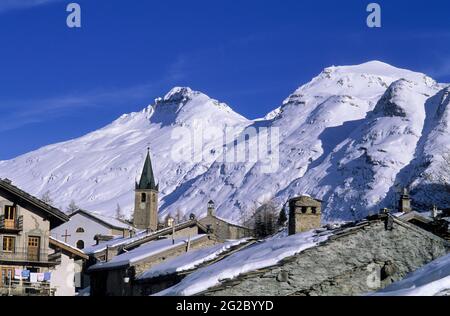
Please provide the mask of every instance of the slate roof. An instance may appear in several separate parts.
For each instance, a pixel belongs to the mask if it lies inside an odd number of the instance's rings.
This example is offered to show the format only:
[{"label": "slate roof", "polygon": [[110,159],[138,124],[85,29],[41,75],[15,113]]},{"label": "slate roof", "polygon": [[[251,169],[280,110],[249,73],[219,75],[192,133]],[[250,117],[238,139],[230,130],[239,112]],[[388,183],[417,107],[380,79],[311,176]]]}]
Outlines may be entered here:
[{"label": "slate roof", "polygon": [[14,202],[21,206],[26,208],[31,211],[41,213],[41,215],[49,220],[51,224],[51,228],[56,227],[68,221],[69,221],[69,217],[64,213],[58,209],[33,196],[26,192],[13,185],[10,180],[6,179],[0,179],[0,195],[4,196],[5,198]]}]

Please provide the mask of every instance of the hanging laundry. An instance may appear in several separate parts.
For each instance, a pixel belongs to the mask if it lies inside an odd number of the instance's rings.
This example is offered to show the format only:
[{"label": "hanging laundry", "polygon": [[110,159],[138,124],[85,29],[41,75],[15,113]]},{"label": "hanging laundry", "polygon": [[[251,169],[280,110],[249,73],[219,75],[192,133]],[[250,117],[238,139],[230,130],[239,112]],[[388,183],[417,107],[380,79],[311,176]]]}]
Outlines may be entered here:
[{"label": "hanging laundry", "polygon": [[31,273],[30,276],[30,282],[33,283],[37,283],[38,281],[38,274],[36,273]]},{"label": "hanging laundry", "polygon": [[30,277],[30,271],[28,270],[23,270],[22,273],[22,278],[26,280]]},{"label": "hanging laundry", "polygon": [[22,277],[23,269],[15,269],[14,275],[14,279],[17,280],[22,280]]},{"label": "hanging laundry", "polygon": [[44,281],[49,282],[51,281],[51,272],[45,272],[44,275]]},{"label": "hanging laundry", "polygon": [[38,273],[37,276],[37,281],[39,282],[43,282],[45,278],[45,274],[43,273]]}]

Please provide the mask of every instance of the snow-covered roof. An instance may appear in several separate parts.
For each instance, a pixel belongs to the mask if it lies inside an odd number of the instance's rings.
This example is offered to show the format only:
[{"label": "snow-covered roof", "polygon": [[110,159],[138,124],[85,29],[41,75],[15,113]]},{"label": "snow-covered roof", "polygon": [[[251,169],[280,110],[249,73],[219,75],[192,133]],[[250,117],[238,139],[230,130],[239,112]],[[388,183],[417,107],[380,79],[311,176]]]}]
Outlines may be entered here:
[{"label": "snow-covered roof", "polygon": [[92,246],[85,248],[84,252],[90,255],[99,253],[106,250],[109,247],[116,247],[128,244],[142,239],[149,236],[150,235],[154,233],[147,233],[146,231],[142,231],[131,237],[123,237],[119,236],[112,239],[108,241],[100,243],[100,244]]},{"label": "snow-covered roof", "polygon": [[70,217],[72,217],[77,214],[83,214],[89,217],[91,217],[101,222],[107,226],[118,229],[124,230],[129,230],[134,229],[132,225],[129,224],[115,218],[103,215],[96,212],[91,212],[84,210],[79,210],[70,215]]},{"label": "snow-covered roof", "polygon": [[409,275],[404,279],[387,287],[379,292],[371,294],[373,296],[435,296],[445,291],[450,291],[450,254],[449,254],[425,266],[413,273]]},{"label": "snow-covered roof", "polygon": [[[173,229],[172,227],[170,227],[154,232],[148,232],[144,230],[137,233],[132,237],[117,237],[109,241],[101,243],[102,244],[92,246],[85,249],[85,252],[90,255],[99,253],[106,250],[108,247],[129,246],[139,242],[145,242],[149,239],[155,239],[172,233]],[[175,231],[177,231],[193,225],[202,226],[196,221],[190,221],[182,223],[175,226]]]},{"label": "snow-covered roof", "polygon": [[[166,239],[154,241],[143,245],[133,250],[114,257],[111,261],[103,263],[99,263],[91,267],[88,271],[92,271],[117,268],[130,265],[153,256],[168,250],[179,247],[186,244],[189,239],[185,237],[181,238],[176,238],[173,243],[172,239]],[[202,238],[206,237],[206,235],[197,235],[190,238],[191,241],[195,241]]]},{"label": "snow-covered roof", "polygon": [[52,244],[56,246],[61,247],[65,249],[73,254],[83,258],[85,259],[89,258],[88,257],[84,251],[73,246],[67,243],[57,239],[51,236],[49,236],[50,245],[52,245]]},{"label": "snow-covered roof", "polygon": [[193,269],[205,263],[213,260],[217,258],[221,255],[227,252],[232,248],[248,242],[248,239],[241,239],[226,242],[206,248],[193,251],[187,253],[162,263],[153,267],[146,271],[137,278],[141,280],[154,278],[179,272],[188,271]]},{"label": "snow-covered roof", "polygon": [[312,231],[305,233],[299,234],[287,237],[278,236],[248,247],[218,262],[198,270],[189,275],[178,284],[157,294],[161,296],[165,295],[176,296],[191,296],[207,290],[220,284],[222,280],[233,279],[243,274],[265,268],[274,266],[284,259],[300,253],[306,249],[311,248],[328,239],[332,232],[325,232],[321,234]]}]

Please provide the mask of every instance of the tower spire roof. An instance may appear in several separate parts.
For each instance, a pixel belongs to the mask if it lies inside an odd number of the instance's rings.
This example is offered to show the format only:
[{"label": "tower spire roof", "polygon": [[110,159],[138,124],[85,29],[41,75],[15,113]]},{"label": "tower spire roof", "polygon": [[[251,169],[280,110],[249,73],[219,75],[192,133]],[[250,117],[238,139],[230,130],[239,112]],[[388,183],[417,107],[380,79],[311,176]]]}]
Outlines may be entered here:
[{"label": "tower spire roof", "polygon": [[136,184],[136,189],[143,190],[152,190],[159,191],[159,185],[156,185],[156,183],[153,171],[152,164],[150,156],[150,148],[148,148],[147,156],[145,162],[141,177],[139,183]]}]

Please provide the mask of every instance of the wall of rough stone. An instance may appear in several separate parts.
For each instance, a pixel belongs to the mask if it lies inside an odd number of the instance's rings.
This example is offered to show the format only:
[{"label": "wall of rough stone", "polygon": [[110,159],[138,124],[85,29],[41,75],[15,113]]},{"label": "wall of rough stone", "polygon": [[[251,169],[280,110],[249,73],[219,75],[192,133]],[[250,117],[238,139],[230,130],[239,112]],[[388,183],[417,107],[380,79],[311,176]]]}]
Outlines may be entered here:
[{"label": "wall of rough stone", "polygon": [[391,283],[397,281],[426,264],[446,254],[447,250],[447,243],[431,234],[412,226],[395,221],[393,230],[386,230],[384,221],[375,221],[364,227],[342,236],[331,239],[319,247],[312,248],[292,258],[287,259],[278,266],[240,277],[206,293],[204,295],[236,296],[249,295],[263,296],[272,295],[277,296],[300,295],[306,296],[349,295],[359,295],[377,290],[385,287]]}]

